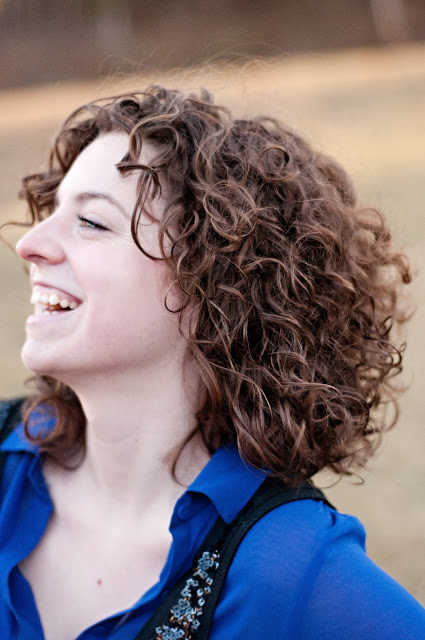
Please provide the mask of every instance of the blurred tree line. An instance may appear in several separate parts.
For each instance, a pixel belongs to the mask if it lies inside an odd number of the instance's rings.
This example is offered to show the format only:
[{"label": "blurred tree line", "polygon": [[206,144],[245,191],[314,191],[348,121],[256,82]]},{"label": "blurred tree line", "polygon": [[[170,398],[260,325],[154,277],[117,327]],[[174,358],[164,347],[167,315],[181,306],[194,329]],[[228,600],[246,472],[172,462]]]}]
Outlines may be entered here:
[{"label": "blurred tree line", "polygon": [[425,39],[425,0],[178,0],[24,0],[0,0],[0,87],[6,87],[72,78],[88,77],[120,72],[145,71],[158,68],[190,65],[222,56],[226,58],[248,55],[276,55],[344,47],[371,46],[385,43]]}]

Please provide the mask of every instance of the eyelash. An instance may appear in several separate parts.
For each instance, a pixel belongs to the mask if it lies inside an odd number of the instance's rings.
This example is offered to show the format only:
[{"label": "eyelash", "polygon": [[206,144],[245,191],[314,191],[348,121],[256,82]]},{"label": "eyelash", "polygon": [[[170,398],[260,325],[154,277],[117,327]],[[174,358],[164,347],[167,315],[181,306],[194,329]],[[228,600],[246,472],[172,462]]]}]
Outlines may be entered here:
[{"label": "eyelash", "polygon": [[81,215],[77,215],[77,217],[83,224],[80,226],[87,228],[100,231],[107,231],[108,229],[104,226],[88,219]]}]

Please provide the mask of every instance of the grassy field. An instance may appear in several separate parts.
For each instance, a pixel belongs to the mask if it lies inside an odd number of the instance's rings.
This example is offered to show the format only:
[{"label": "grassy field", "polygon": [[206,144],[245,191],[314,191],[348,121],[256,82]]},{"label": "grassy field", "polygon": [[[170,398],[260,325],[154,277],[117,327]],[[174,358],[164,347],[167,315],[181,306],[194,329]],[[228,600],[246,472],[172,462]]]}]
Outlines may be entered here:
[{"label": "grassy field", "polygon": [[[395,237],[414,260],[418,274],[411,290],[418,309],[408,329],[405,379],[410,385],[402,400],[399,424],[387,437],[378,457],[370,463],[363,486],[346,480],[327,490],[330,497],[340,510],[356,514],[366,526],[370,556],[425,605],[425,443],[423,409],[425,394],[425,340],[424,336],[425,298],[424,254],[425,238],[425,46],[377,50],[362,50],[223,66],[153,77],[116,78],[100,81],[27,88],[0,93],[0,222],[23,216],[24,208],[16,199],[20,176],[39,168],[46,156],[46,149],[56,127],[66,114],[83,101],[155,82],[188,88],[206,86],[215,93],[217,101],[230,105],[240,115],[263,113],[281,117],[303,132],[315,146],[337,157],[353,176],[363,202],[382,208],[391,222]],[[0,396],[7,396],[21,391],[28,374],[19,363],[19,352],[23,337],[24,318],[29,311],[27,282],[23,267],[9,249],[0,245],[1,328],[0,343],[2,362],[0,377]],[[6,235],[11,242],[17,238],[15,231]],[[333,480],[323,476],[321,483],[329,483]]]}]

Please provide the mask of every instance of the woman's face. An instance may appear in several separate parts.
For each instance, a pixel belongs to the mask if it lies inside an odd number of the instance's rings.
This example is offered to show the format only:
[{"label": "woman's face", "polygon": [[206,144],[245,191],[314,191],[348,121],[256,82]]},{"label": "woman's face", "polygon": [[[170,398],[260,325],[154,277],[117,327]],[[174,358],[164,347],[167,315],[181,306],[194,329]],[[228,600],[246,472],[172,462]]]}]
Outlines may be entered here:
[{"label": "woman's face", "polygon": [[[74,378],[98,373],[104,375],[160,367],[183,354],[185,342],[178,330],[178,317],[164,309],[164,297],[168,284],[168,271],[162,261],[149,260],[134,244],[130,230],[131,217],[136,201],[138,173],[123,177],[116,167],[128,150],[128,135],[116,132],[100,136],[79,155],[60,184],[55,212],[29,231],[17,244],[17,253],[31,264],[31,278],[34,312],[27,320],[27,338],[22,351],[23,363],[37,373],[50,375],[70,384]],[[140,229],[141,242],[150,254],[159,256],[156,224],[145,218]],[[160,199],[152,203],[152,211],[157,218],[163,206]],[[149,163],[149,145],[145,145],[141,161]]]}]

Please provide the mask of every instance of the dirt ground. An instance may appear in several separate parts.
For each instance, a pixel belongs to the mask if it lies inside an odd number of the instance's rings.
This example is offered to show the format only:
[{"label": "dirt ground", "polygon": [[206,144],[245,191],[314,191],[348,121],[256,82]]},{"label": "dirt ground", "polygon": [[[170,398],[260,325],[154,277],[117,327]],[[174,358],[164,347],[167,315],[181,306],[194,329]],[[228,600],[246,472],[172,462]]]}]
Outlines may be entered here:
[{"label": "dirt ground", "polygon": [[[231,65],[145,77],[116,77],[94,82],[62,84],[0,92],[0,222],[23,216],[23,207],[16,199],[20,176],[39,168],[45,159],[48,144],[59,122],[75,107],[89,99],[156,82],[188,88],[206,86],[215,93],[217,102],[228,104],[240,115],[263,113],[281,117],[305,134],[315,146],[337,157],[353,176],[363,202],[381,208],[391,221],[395,238],[414,260],[418,274],[411,290],[417,309],[406,334],[408,346],[404,379],[410,385],[401,402],[401,416],[397,427],[387,435],[379,456],[371,462],[363,486],[346,479],[326,492],[340,510],[358,515],[366,527],[368,551],[373,559],[425,604],[425,441],[423,419],[425,347],[424,331],[425,309],[424,247],[425,243],[425,46],[415,45],[409,47],[374,50],[362,50],[251,62],[236,66]],[[2,301],[0,310],[2,367],[0,373],[0,396],[5,397],[22,391],[24,379],[29,375],[19,362],[19,352],[24,336],[24,319],[29,310],[26,276],[22,266],[10,250],[0,245],[0,288]],[[319,478],[322,485],[334,481],[329,476]],[[11,231],[5,235],[13,243],[17,233]]]}]

